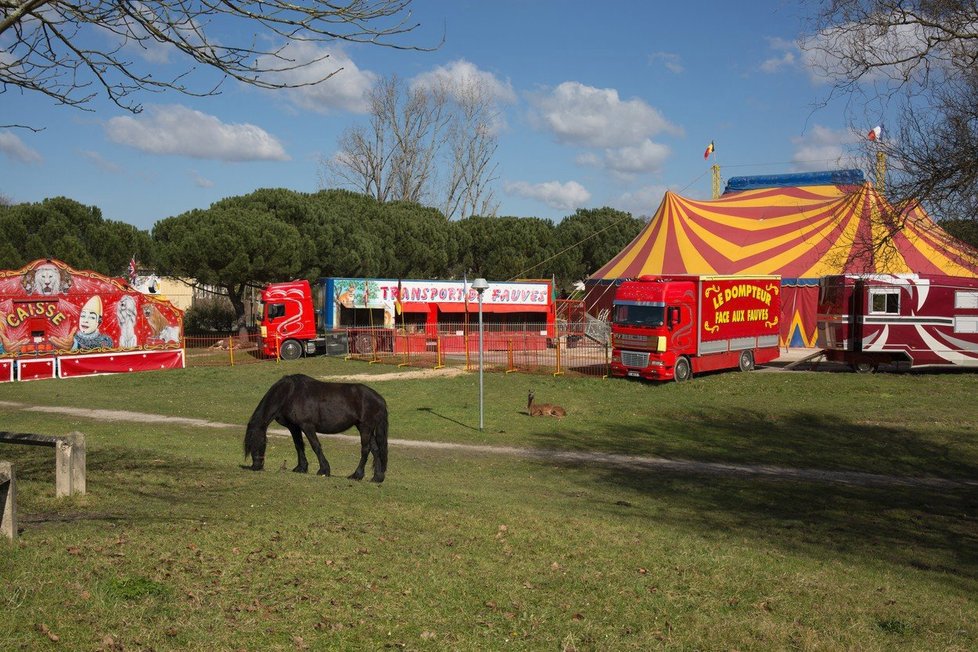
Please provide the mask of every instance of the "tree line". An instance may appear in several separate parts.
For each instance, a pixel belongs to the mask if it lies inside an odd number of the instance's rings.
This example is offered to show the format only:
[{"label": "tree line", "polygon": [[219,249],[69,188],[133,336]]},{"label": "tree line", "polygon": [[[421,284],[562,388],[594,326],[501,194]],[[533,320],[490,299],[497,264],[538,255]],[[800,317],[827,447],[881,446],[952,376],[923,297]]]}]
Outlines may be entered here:
[{"label": "tree line", "polygon": [[247,195],[226,198],[205,209],[197,209],[158,221],[149,232],[123,222],[104,219],[99,209],[62,197],[40,202],[0,206],[0,269],[16,269],[38,258],[56,258],[78,269],[90,269],[109,276],[124,276],[131,258],[160,275],[195,278],[200,283],[221,288],[242,321],[245,314],[244,297],[247,286],[300,278],[347,277],[450,279],[482,277],[496,281],[530,278],[555,279],[559,290],[567,291],[613,257],[641,231],[645,221],[612,208],[580,209],[558,222],[534,217],[471,217],[451,221],[437,209],[406,201],[383,202],[366,195],[335,189],[306,193],[283,189],[261,189]]}]

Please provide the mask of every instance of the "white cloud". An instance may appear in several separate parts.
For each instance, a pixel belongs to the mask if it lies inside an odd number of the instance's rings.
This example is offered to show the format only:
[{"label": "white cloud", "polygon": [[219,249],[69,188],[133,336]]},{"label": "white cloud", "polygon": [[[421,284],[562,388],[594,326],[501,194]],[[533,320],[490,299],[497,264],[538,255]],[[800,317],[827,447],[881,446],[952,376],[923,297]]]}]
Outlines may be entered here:
[{"label": "white cloud", "polygon": [[[202,47],[205,42],[201,35],[206,31],[199,21],[192,19],[187,19],[177,22],[167,15],[167,7],[137,0],[128,4],[127,9],[134,14],[121,20],[125,28],[114,31],[110,37],[115,39],[121,48],[133,53],[145,61],[157,65],[170,64],[171,54],[177,54],[178,50],[174,45],[160,42],[145,29],[144,24],[154,25],[172,36],[180,39],[194,47]],[[132,16],[138,16],[138,21]]]},{"label": "white cloud", "polygon": [[560,142],[574,145],[597,147],[624,147],[663,132],[680,135],[683,131],[669,122],[658,110],[639,99],[621,100],[616,89],[599,89],[576,82],[565,82],[550,91],[533,94],[530,99],[536,124],[552,132]]},{"label": "white cloud", "polygon": [[586,204],[591,199],[591,194],[580,184],[574,181],[563,183],[552,181],[536,184],[520,181],[505,184],[504,188],[507,193],[543,202],[554,208],[566,210],[573,210]]},{"label": "white cloud", "polygon": [[813,81],[830,83],[848,77],[846,61],[851,58],[872,60],[875,67],[866,71],[859,80],[869,84],[886,78],[899,83],[912,76],[912,70],[924,65],[932,73],[944,66],[953,66],[956,55],[951,46],[942,44],[942,34],[937,30],[914,24],[906,24],[901,17],[896,17],[893,24],[883,29],[877,23],[863,25],[851,23],[825,30],[804,39],[799,43],[802,59]]},{"label": "white cloud", "polygon": [[628,175],[657,171],[661,168],[664,162],[671,152],[669,147],[646,139],[637,145],[624,147],[605,151],[604,167],[619,174]]},{"label": "white cloud", "polygon": [[649,64],[660,64],[674,74],[680,74],[685,71],[681,58],[678,54],[666,52],[656,52],[649,55]]},{"label": "white cloud", "polygon": [[193,181],[195,186],[201,188],[211,188],[215,185],[213,181],[200,175],[197,170],[190,169],[187,173]]},{"label": "white cloud", "polygon": [[[283,92],[293,104],[301,108],[318,113],[328,113],[336,111],[347,111],[355,113],[365,113],[370,109],[366,94],[378,80],[378,74],[360,69],[344,52],[336,48],[322,48],[308,42],[292,41],[275,58],[268,56],[258,59],[258,66],[280,70],[265,76],[268,81],[297,87],[275,92]],[[301,63],[308,64],[292,70],[282,70]]]},{"label": "white cloud", "polygon": [[634,216],[649,217],[655,213],[662,201],[668,187],[660,185],[652,185],[639,188],[633,191],[622,194],[609,203],[614,208],[629,212]]},{"label": "white cloud", "polygon": [[792,168],[798,171],[815,171],[839,168],[860,167],[860,162],[857,155],[850,153],[850,147],[859,142],[861,137],[849,131],[836,130],[816,124],[810,131],[803,136],[791,139],[795,150],[792,156]]},{"label": "white cloud", "polygon": [[455,91],[473,88],[477,88],[485,91],[496,101],[502,103],[512,103],[516,101],[516,95],[509,81],[502,81],[494,74],[480,69],[473,64],[463,59],[459,59],[445,66],[440,66],[429,72],[420,74],[412,79],[410,83],[411,88],[430,88],[443,87]]},{"label": "white cloud", "polygon": [[40,153],[26,145],[19,137],[9,130],[4,131],[0,131],[0,151],[9,159],[13,161],[28,164],[38,164],[42,162],[43,158]]},{"label": "white cloud", "polygon": [[575,157],[575,162],[579,165],[600,167],[602,164],[602,159],[593,151],[582,152],[582,153]]},{"label": "white cloud", "polygon": [[185,156],[194,158],[227,161],[290,160],[280,142],[261,128],[251,124],[226,124],[216,117],[179,105],[148,106],[145,113],[135,117],[127,116],[112,118],[104,126],[107,137],[114,142],[154,154]]},{"label": "white cloud", "polygon": [[770,48],[778,52],[777,56],[772,57],[764,61],[760,66],[760,70],[766,73],[776,73],[786,68],[790,68],[796,65],[799,59],[798,53],[799,49],[798,43],[779,38],[769,38],[768,41]]},{"label": "white cloud", "polygon": [[762,63],[760,67],[763,72],[770,73],[774,73],[779,71],[784,68],[790,68],[796,63],[796,55],[792,52],[785,52],[779,57],[767,59]]},{"label": "white cloud", "polygon": [[80,150],[80,155],[92,163],[97,167],[103,171],[112,174],[119,174],[123,172],[122,167],[115,163],[104,158],[102,155],[95,151],[91,150]]}]

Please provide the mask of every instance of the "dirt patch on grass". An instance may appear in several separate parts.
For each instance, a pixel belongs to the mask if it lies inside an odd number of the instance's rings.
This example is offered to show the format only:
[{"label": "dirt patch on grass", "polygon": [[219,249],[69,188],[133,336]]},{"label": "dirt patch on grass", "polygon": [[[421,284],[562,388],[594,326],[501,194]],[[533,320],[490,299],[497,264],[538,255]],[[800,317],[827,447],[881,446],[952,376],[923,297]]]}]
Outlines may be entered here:
[{"label": "dirt patch on grass", "polygon": [[416,369],[409,371],[404,371],[376,374],[339,375],[321,376],[321,380],[332,382],[376,382],[398,380],[444,378],[455,377],[467,373],[464,369],[456,367],[445,367],[438,369]]}]

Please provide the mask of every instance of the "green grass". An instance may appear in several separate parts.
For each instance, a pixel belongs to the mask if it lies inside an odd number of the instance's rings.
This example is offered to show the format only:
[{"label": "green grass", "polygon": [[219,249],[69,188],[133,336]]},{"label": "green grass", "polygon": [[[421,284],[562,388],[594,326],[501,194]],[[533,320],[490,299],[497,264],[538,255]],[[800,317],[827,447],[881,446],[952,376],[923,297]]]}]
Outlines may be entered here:
[{"label": "green grass", "polygon": [[[283,373],[392,373],[396,368],[320,359],[271,364],[0,385],[0,412],[6,430],[56,433],[79,429],[88,435],[88,495],[54,499],[53,455],[49,449],[0,446],[0,456],[16,463],[22,533],[15,545],[0,543],[0,649],[292,650],[296,649],[563,650],[732,649],[745,650],[965,650],[978,648],[978,564],[977,487],[934,490],[918,486],[875,488],[744,476],[696,475],[393,445],[387,482],[380,486],[343,479],[356,465],[357,447],[345,441],[323,439],[335,476],[326,478],[279,471],[296,463],[290,439],[271,438],[265,473],[241,471],[243,424],[266,388]],[[978,376],[960,374],[878,375],[785,373],[707,375],[685,385],[489,374],[485,376],[485,432],[478,431],[478,376],[371,383],[389,400],[392,438],[665,456],[692,460],[968,479],[978,479],[978,409],[972,407]],[[21,409],[27,404],[140,411],[240,424],[229,429],[112,421]],[[532,419],[522,414],[530,387],[541,401],[560,403],[571,413],[564,421]]]}]

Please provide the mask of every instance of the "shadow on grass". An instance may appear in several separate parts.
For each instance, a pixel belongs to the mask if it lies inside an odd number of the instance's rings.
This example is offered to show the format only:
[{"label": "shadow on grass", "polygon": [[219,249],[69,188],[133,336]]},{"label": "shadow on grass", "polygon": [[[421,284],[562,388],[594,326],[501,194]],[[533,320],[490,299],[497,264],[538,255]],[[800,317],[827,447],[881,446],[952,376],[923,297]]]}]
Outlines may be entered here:
[{"label": "shadow on grass", "polygon": [[[855,556],[874,562],[939,573],[942,579],[973,591],[978,573],[978,470],[970,444],[974,437],[965,431],[950,434],[946,441],[963,445],[933,443],[914,430],[857,424],[840,419],[828,420],[809,413],[797,413],[777,423],[759,420],[749,411],[682,423],[684,442],[673,441],[667,432],[681,425],[652,418],[645,428],[624,433],[610,426],[592,433],[606,452],[634,453],[637,447],[628,443],[635,438],[655,439],[655,455],[692,460],[826,470],[845,470],[897,476],[940,477],[972,482],[940,487],[921,485],[874,487],[829,479],[817,480],[666,469],[555,462],[558,466],[588,469],[577,477],[645,496],[653,501],[654,511],[632,509],[627,500],[598,507],[648,521],[649,528],[663,523],[694,530],[704,538],[731,534],[821,559]],[[559,433],[540,433],[535,445],[559,449],[562,438]],[[576,442],[580,433],[567,435]],[[615,440],[622,445],[610,452]]]},{"label": "shadow on grass", "polygon": [[742,410],[703,410],[683,413],[681,422],[668,412],[648,417],[644,423],[623,429],[614,424],[590,425],[586,431],[574,429],[573,418],[564,419],[559,429],[541,429],[532,433],[532,445],[543,448],[654,456],[697,461],[851,471],[892,475],[929,476],[978,480],[978,442],[968,424],[926,432],[889,425],[856,423],[839,416],[828,417],[821,413],[798,411],[773,419],[761,412],[746,408]]},{"label": "shadow on grass", "polygon": [[255,475],[252,471],[205,461],[181,455],[165,455],[159,452],[118,446],[100,446],[96,452],[89,451],[86,462],[87,480],[87,494],[60,499],[54,497],[55,473],[53,454],[42,450],[15,451],[13,455],[4,455],[14,463],[18,480],[18,499],[21,522],[34,524],[84,521],[139,522],[162,522],[196,520],[202,515],[248,499],[240,497],[242,490]]},{"label": "shadow on grass", "polygon": [[460,426],[464,428],[478,432],[479,429],[450,417],[440,414],[430,407],[420,407],[416,410],[420,412],[425,412],[432,415]]}]

